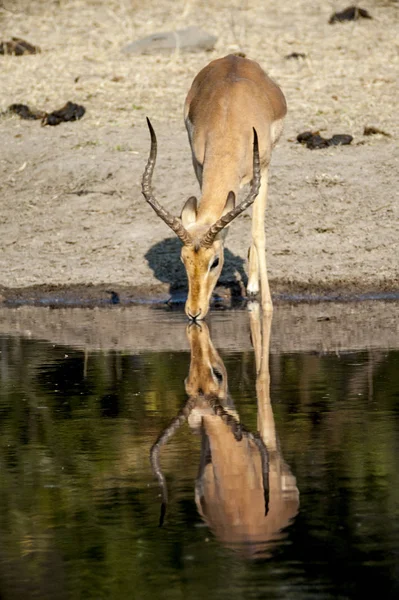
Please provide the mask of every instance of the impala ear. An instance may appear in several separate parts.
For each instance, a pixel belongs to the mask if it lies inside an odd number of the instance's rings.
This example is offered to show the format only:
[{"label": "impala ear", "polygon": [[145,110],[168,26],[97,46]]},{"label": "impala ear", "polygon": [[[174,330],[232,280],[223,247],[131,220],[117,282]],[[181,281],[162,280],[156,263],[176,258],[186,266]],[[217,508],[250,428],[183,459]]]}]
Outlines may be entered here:
[{"label": "impala ear", "polygon": [[187,229],[188,227],[196,222],[197,214],[197,199],[194,197],[190,197],[185,203],[182,210],[181,215],[181,219],[183,226]]},{"label": "impala ear", "polygon": [[228,195],[224,209],[222,215],[223,216],[235,208],[235,204],[236,198],[234,192],[230,191]]}]

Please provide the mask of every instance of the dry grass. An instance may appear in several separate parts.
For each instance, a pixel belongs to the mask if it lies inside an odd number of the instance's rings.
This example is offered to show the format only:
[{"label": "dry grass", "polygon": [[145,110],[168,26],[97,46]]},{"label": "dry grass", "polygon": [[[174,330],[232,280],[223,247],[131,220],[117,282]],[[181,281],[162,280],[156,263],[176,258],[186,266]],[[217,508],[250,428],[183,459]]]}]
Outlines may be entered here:
[{"label": "dry grass", "polygon": [[[185,94],[196,72],[210,60],[232,51],[240,50],[259,61],[281,85],[287,97],[290,114],[287,124],[287,136],[313,127],[329,133],[345,132],[360,136],[365,124],[372,124],[397,136],[399,126],[394,109],[398,95],[398,3],[366,0],[360,4],[373,15],[374,20],[332,25],[327,24],[331,13],[346,6],[345,2],[328,2],[310,3],[306,0],[293,0],[284,4],[277,0],[243,0],[202,2],[198,0],[149,0],[145,3],[134,0],[2,0],[0,20],[3,39],[18,35],[43,48],[41,55],[22,57],[0,57],[0,109],[13,102],[30,103],[44,109],[54,109],[69,99],[82,103],[88,107],[87,119],[91,128],[109,124],[122,127],[143,121],[143,111],[159,121],[182,120],[182,106]],[[186,27],[195,24],[219,36],[215,50],[210,53],[126,57],[119,50],[133,40],[157,31]],[[284,56],[294,51],[306,53],[306,60],[285,60]]]}]

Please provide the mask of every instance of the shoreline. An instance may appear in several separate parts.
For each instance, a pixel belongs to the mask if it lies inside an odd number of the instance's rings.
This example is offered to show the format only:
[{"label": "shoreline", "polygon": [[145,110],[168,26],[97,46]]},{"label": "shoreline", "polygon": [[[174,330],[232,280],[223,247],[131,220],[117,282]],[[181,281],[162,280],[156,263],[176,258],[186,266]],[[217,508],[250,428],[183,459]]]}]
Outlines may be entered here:
[{"label": "shoreline", "polygon": [[[71,347],[84,351],[131,351],[135,353],[162,351],[190,351],[186,333],[188,322],[181,306],[177,309],[164,304],[163,306],[131,306],[109,305],[86,307],[55,307],[21,306],[12,308],[0,305],[0,337],[19,337],[27,339],[38,339],[51,344]],[[272,319],[271,353],[316,352],[381,351],[399,348],[398,324],[399,320],[399,302],[364,301],[360,302],[322,302],[275,305]],[[215,347],[228,353],[242,350],[253,351],[247,310],[242,308],[233,310],[212,310],[207,320]]]},{"label": "shoreline", "polygon": [[[187,293],[186,287],[169,290],[167,285],[131,286],[101,284],[48,285],[45,284],[15,288],[0,287],[0,306],[15,307],[27,305],[49,307],[91,307],[118,304],[123,306],[142,305],[163,305],[178,306],[184,304]],[[372,301],[399,302],[399,288],[394,285],[385,284],[372,286],[351,284],[334,286],[313,284],[308,285],[289,283],[271,283],[273,301],[277,305],[328,302],[342,302],[347,303]],[[216,286],[212,305],[225,310],[241,306],[248,301],[236,282],[232,282],[230,286]]]}]

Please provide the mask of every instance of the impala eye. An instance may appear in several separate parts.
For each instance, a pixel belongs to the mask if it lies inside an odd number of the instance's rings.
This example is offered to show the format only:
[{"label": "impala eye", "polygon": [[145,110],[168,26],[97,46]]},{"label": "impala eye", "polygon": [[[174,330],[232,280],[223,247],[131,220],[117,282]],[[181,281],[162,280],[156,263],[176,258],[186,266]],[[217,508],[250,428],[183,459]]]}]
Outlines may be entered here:
[{"label": "impala eye", "polygon": [[213,367],[212,370],[214,375],[218,381],[219,383],[223,382],[223,375],[217,368]]},{"label": "impala eye", "polygon": [[214,268],[218,267],[219,263],[219,258],[217,257],[213,262],[211,266],[211,270],[216,269]]}]

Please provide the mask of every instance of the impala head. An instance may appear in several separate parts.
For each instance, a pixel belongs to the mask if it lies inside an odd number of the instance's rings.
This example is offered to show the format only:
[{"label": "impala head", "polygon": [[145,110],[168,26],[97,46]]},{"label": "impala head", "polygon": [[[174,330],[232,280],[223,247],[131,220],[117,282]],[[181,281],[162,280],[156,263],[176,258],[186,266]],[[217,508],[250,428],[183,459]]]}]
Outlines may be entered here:
[{"label": "impala head", "polygon": [[213,345],[206,322],[200,324],[196,323],[190,323],[187,328],[187,335],[190,345],[191,353],[190,368],[188,376],[185,381],[186,392],[189,398],[178,414],[159,436],[151,450],[151,465],[160,485],[162,496],[162,500],[160,520],[160,525],[162,525],[168,501],[168,497],[166,481],[160,466],[160,450],[174,434],[184,422],[188,420],[190,427],[197,432],[201,425],[203,416],[220,413],[227,419],[233,420],[231,416],[223,407],[228,395],[227,374],[223,361]]},{"label": "impala head", "polygon": [[[181,221],[183,226],[193,239],[193,243],[184,245],[181,251],[181,259],[185,267],[189,288],[185,310],[188,317],[194,321],[203,319],[208,312],[212,294],[218,280],[224,264],[224,242],[227,231],[225,227],[214,235],[211,225],[202,225],[197,222],[197,199],[193,197],[186,201],[181,214]],[[225,208],[222,217],[235,208],[235,194],[231,191],[226,200]]]},{"label": "impala head", "polygon": [[148,118],[147,119],[151,137],[151,148],[149,158],[142,179],[142,192],[146,200],[162,220],[173,230],[183,243],[181,258],[187,273],[189,288],[188,297],[185,308],[187,316],[194,321],[203,319],[207,315],[212,294],[222,269],[224,260],[223,251],[227,225],[253,203],[259,191],[260,183],[260,166],[257,134],[254,129],[253,176],[251,188],[248,196],[235,208],[235,196],[233,192],[228,193],[223,214],[215,223],[201,224],[197,222],[197,200],[193,196],[187,200],[183,208],[180,219],[172,215],[160,205],[154,196],[151,182],[156,160],[157,142],[154,130]]},{"label": "impala head", "polygon": [[223,362],[219,354],[213,345],[208,328],[205,322],[200,325],[194,323],[187,325],[187,335],[190,345],[191,355],[189,375],[185,381],[185,387],[187,395],[193,397],[203,396],[217,398],[220,403],[226,401],[227,395],[227,373]]}]

